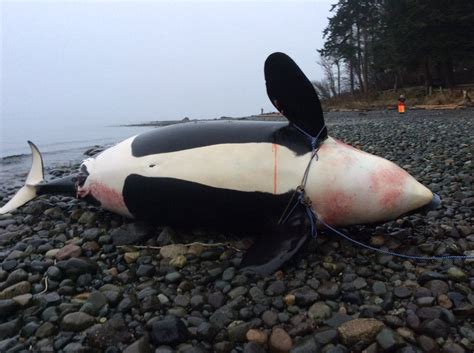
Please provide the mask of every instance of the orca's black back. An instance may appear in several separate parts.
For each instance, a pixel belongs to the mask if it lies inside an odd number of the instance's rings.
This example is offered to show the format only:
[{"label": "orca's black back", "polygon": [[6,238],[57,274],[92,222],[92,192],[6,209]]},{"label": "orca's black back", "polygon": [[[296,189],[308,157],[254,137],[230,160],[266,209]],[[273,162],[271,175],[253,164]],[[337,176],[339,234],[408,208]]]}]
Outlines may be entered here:
[{"label": "orca's black back", "polygon": [[138,157],[155,154],[173,152],[207,146],[212,145],[234,143],[256,143],[260,142],[275,143],[289,148],[299,155],[310,151],[310,147],[307,139],[292,126],[285,122],[247,121],[208,121],[204,122],[195,122],[181,124],[177,124],[158,128],[138,135],[132,142],[132,152],[133,156]]}]

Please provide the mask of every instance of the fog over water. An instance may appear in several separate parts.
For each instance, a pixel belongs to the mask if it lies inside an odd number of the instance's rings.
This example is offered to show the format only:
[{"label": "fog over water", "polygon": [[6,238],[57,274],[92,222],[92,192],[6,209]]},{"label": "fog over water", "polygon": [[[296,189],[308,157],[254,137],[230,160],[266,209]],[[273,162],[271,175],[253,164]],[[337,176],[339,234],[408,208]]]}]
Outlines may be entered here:
[{"label": "fog over water", "polygon": [[217,118],[221,116],[246,116],[259,113],[261,108],[267,111],[274,110],[266,96],[263,74],[263,63],[267,56],[274,51],[282,51],[291,55],[311,79],[321,79],[322,73],[317,63],[318,57],[316,50],[323,45],[322,31],[326,25],[331,1],[301,2],[250,2],[183,2],[179,1],[109,2],[82,1],[78,2],[45,2],[1,1],[1,126],[0,157],[29,152],[26,140],[34,140],[42,150],[51,151],[72,147],[113,142],[135,133],[138,129],[110,127],[114,125],[155,120]]}]

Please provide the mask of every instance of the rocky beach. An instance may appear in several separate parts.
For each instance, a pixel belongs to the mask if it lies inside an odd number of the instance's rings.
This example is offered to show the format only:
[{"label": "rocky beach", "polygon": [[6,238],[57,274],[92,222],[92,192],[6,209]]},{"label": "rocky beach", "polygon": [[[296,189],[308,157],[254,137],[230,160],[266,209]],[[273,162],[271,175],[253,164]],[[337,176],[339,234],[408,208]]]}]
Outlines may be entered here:
[{"label": "rocky beach", "polygon": [[[133,222],[70,197],[41,196],[10,214],[0,216],[0,352],[78,352],[137,353],[246,352],[298,353],[307,352],[341,353],[350,352],[430,352],[461,353],[474,351],[474,260],[413,261],[382,254],[358,247],[328,231],[321,231],[297,257],[272,276],[261,278],[239,272],[239,264],[249,241],[230,232],[225,234],[202,230],[186,231]],[[411,255],[474,255],[474,169],[473,164],[474,109],[443,111],[410,110],[403,116],[392,111],[332,112],[325,115],[330,135],[363,150],[396,162],[442,198],[442,208],[425,214],[415,214],[376,226],[358,226],[342,230],[363,243],[383,249]],[[12,175],[2,180],[0,187],[0,205],[5,204],[24,182]],[[79,161],[64,161],[64,165],[45,170],[48,178],[63,176],[77,169]]]}]

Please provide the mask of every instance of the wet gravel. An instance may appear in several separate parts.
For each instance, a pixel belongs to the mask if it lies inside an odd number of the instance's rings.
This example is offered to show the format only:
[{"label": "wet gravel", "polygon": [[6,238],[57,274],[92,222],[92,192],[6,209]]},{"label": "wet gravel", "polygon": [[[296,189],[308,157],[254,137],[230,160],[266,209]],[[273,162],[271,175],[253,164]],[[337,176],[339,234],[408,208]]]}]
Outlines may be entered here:
[{"label": "wet gravel", "polygon": [[[413,262],[359,248],[324,231],[294,260],[274,275],[263,279],[243,274],[237,269],[247,242],[232,235],[199,231],[187,232],[126,221],[117,216],[68,197],[42,196],[11,214],[0,216],[0,352],[277,352],[310,352],[339,353],[355,351],[378,352],[472,352],[474,348],[474,261]],[[390,159],[403,167],[442,198],[442,208],[424,215],[412,215],[376,226],[358,226],[344,230],[360,240],[378,247],[413,255],[474,254],[474,225],[473,156],[474,110],[456,111],[410,111],[403,117],[392,112],[330,113],[327,118],[330,134],[366,151]],[[4,204],[21,184],[22,180],[3,180],[0,189],[0,203]],[[50,176],[60,176],[69,172],[69,166],[47,171]],[[195,241],[212,242],[215,246],[181,246]],[[229,241],[233,246],[218,245]]]}]

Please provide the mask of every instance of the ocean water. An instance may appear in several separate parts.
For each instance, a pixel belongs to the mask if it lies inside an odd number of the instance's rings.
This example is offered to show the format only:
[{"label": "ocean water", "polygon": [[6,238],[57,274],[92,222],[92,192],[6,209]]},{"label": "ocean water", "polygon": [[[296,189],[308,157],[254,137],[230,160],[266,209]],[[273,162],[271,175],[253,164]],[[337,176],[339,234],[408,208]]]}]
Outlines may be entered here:
[{"label": "ocean water", "polygon": [[4,122],[0,127],[0,183],[4,183],[24,179],[29,171],[31,162],[31,152],[27,140],[34,142],[42,154],[45,170],[52,169],[58,166],[73,165],[88,157],[84,153],[87,149],[97,146],[111,146],[129,137],[154,128],[150,127],[112,125],[99,122],[85,125],[78,122],[65,121],[61,124],[54,123],[30,124],[8,124]]}]

